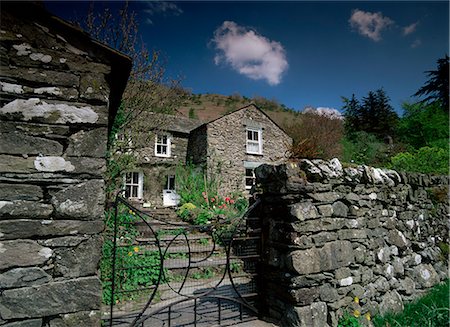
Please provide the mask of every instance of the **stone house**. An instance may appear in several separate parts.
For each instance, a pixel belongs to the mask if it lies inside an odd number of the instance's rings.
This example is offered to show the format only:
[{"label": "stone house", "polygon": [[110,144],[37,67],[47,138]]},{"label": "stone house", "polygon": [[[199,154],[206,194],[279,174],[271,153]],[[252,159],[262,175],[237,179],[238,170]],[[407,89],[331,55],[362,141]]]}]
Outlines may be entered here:
[{"label": "stone house", "polygon": [[173,205],[177,203],[175,188],[175,169],[178,164],[185,164],[189,162],[203,167],[208,172],[214,171],[220,176],[221,186],[220,192],[224,195],[237,191],[248,193],[255,181],[254,169],[265,163],[278,164],[288,159],[288,152],[292,144],[292,139],[268,116],[253,103],[207,123],[178,116],[169,116],[164,130],[155,133],[154,144],[138,151],[139,169],[126,174],[125,181],[125,188],[127,197],[138,199],[148,202],[152,205]]}]

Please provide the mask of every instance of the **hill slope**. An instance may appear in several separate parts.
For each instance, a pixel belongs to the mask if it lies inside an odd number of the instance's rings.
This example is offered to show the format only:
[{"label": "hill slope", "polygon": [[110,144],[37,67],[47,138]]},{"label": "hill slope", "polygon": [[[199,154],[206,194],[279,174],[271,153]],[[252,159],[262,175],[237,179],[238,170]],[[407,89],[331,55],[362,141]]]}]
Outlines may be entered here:
[{"label": "hill slope", "polygon": [[253,103],[257,105],[261,109],[273,120],[281,127],[285,128],[300,119],[299,113],[280,104],[274,100],[269,100],[261,97],[249,98],[243,97],[239,95],[235,95],[227,96],[215,94],[198,94],[189,96],[177,110],[180,115],[191,118],[199,119],[205,121],[210,121],[220,117],[232,111]]}]

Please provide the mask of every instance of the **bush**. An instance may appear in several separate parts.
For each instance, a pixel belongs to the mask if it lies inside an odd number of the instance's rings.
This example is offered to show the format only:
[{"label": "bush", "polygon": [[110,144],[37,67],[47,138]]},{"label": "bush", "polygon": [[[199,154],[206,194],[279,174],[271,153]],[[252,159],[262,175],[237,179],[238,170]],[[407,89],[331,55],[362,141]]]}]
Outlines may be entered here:
[{"label": "bush", "polygon": [[294,158],[316,158],[329,159],[340,156],[342,151],[341,141],[343,136],[343,124],[341,120],[337,119],[331,119],[327,117],[311,113],[307,113],[299,116],[300,118],[300,122],[297,121],[284,128],[293,139],[293,146],[291,150],[291,156]]},{"label": "bush", "polygon": [[352,138],[346,138],[342,140],[343,147],[343,151],[342,160],[345,162],[353,162],[359,164],[365,164],[369,165],[374,163],[382,151],[384,146],[384,144],[377,139],[374,135],[364,132],[356,132]]},{"label": "bush", "polygon": [[444,174],[448,174],[449,167],[448,162],[449,154],[449,150],[436,147],[423,147],[416,151],[400,153],[391,158],[391,168],[398,170],[405,171],[425,173]]}]

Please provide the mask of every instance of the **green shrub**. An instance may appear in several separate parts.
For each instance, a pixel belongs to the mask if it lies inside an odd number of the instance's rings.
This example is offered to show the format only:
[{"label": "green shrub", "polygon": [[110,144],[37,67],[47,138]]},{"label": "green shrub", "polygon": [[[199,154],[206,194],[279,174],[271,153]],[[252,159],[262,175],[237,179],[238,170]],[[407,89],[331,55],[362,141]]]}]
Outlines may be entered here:
[{"label": "green shrub", "polygon": [[374,163],[376,158],[383,149],[384,144],[377,139],[374,135],[364,132],[358,132],[353,134],[353,138],[344,138],[342,142],[343,148],[343,154],[342,158],[344,162],[350,162],[360,164],[364,164],[369,165]]},{"label": "green shrub", "polygon": [[423,147],[416,151],[400,153],[391,158],[391,168],[398,170],[405,171],[425,173],[448,174],[449,166],[448,162],[449,154],[448,148],[446,149],[434,147]]},{"label": "green shrub", "polygon": [[197,207],[193,204],[189,202],[188,203],[184,203],[179,209],[177,212],[178,216],[181,218],[185,221],[189,220],[192,218],[193,214],[193,212]]},{"label": "green shrub", "polygon": [[339,319],[338,326],[339,327],[359,327],[361,326],[357,317],[351,315],[347,313],[346,313]]}]

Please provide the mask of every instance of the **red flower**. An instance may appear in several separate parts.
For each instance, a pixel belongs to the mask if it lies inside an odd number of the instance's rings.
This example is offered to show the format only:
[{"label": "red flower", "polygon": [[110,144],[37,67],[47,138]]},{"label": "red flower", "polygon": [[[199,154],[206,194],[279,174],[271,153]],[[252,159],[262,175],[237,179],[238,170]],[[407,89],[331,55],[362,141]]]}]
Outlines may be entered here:
[{"label": "red flower", "polygon": [[231,199],[229,198],[231,197],[226,197],[225,200],[226,203],[229,203]]},{"label": "red flower", "polygon": [[216,201],[215,200],[214,196],[213,199],[212,197],[210,201],[212,202]]},{"label": "red flower", "polygon": [[230,204],[234,204],[235,201],[232,199],[230,200]]}]

